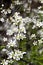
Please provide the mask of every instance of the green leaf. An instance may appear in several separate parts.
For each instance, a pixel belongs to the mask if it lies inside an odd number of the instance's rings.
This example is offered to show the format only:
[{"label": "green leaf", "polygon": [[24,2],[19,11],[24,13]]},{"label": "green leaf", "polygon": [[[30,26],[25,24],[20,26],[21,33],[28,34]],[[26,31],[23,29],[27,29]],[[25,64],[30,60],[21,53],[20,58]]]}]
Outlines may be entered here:
[{"label": "green leaf", "polygon": [[6,47],[4,46],[0,46],[0,50],[1,50]]},{"label": "green leaf", "polygon": [[26,65],[26,63],[22,61],[18,61],[18,64],[21,65]]},{"label": "green leaf", "polygon": [[19,47],[20,49],[21,47],[22,51],[26,51],[26,39],[22,40],[20,40]]}]

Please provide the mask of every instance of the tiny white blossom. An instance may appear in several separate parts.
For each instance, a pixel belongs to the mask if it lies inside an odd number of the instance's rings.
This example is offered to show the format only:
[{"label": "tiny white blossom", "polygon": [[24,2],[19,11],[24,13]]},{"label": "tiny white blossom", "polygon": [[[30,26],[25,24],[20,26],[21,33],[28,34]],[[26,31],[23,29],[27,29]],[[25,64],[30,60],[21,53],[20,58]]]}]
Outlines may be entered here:
[{"label": "tiny white blossom", "polygon": [[1,18],[0,21],[4,22],[4,18]]},{"label": "tiny white blossom", "polygon": [[5,4],[2,4],[2,8],[4,5]]},{"label": "tiny white blossom", "polygon": [[4,9],[0,12],[3,13],[5,12],[5,9]]},{"label": "tiny white blossom", "polygon": [[40,27],[41,25],[42,27],[42,22],[37,21],[36,26]]},{"label": "tiny white blossom", "polygon": [[37,41],[39,42],[39,44],[43,43],[43,40],[41,39]]},{"label": "tiny white blossom", "polygon": [[36,35],[34,34],[33,33],[30,37],[30,39],[35,38],[36,38]]},{"label": "tiny white blossom", "polygon": [[41,3],[43,3],[43,0],[40,0]]},{"label": "tiny white blossom", "polygon": [[4,37],[3,40],[4,42],[7,41],[7,38]]},{"label": "tiny white blossom", "polygon": [[10,28],[12,28],[10,29],[14,32],[18,32],[18,26],[15,26],[15,23],[13,23]]},{"label": "tiny white blossom", "polygon": [[26,30],[22,22],[19,26],[19,31],[22,32],[26,33]]},{"label": "tiny white blossom", "polygon": [[39,13],[43,14],[43,11],[42,10],[39,10],[38,14]]},{"label": "tiny white blossom", "polygon": [[8,53],[8,59],[11,59],[12,58],[18,61],[19,60],[21,59],[19,58],[23,58],[23,54],[26,54],[26,52],[24,52],[17,50],[14,49],[14,52],[12,51]]},{"label": "tiny white blossom", "polygon": [[37,45],[37,41],[34,41],[33,44],[34,46]]},{"label": "tiny white blossom", "polygon": [[11,11],[9,8],[7,11],[10,15]]},{"label": "tiny white blossom", "polygon": [[40,36],[42,39],[43,37],[43,29],[40,30],[36,33],[41,35]]},{"label": "tiny white blossom", "polygon": [[19,60],[21,59],[19,58],[23,58],[23,54],[26,54],[26,52],[22,52],[18,50],[13,50],[15,51],[14,58],[15,59],[18,61]]},{"label": "tiny white blossom", "polygon": [[2,60],[2,63],[0,64],[4,65],[8,65],[8,60],[4,60],[6,59]]},{"label": "tiny white blossom", "polygon": [[8,57],[7,59],[12,59],[14,56],[14,52],[12,51],[7,53]]},{"label": "tiny white blossom", "polygon": [[11,4],[10,8],[13,9],[14,7],[12,3]]},{"label": "tiny white blossom", "polygon": [[27,37],[22,33],[19,34],[19,32],[16,36],[17,41],[18,40],[22,39],[22,40]]},{"label": "tiny white blossom", "polygon": [[43,52],[43,48],[39,50],[39,53],[42,54]]},{"label": "tiny white blossom", "polygon": [[13,47],[17,47],[16,40],[10,40],[7,46],[9,47],[7,48]]},{"label": "tiny white blossom", "polygon": [[36,25],[33,25],[32,29],[35,29]]},{"label": "tiny white blossom", "polygon": [[43,7],[39,6],[38,9],[41,9]]},{"label": "tiny white blossom", "polygon": [[4,49],[1,50],[4,52],[6,52],[8,50],[4,48]]},{"label": "tiny white blossom", "polygon": [[11,22],[15,22],[15,19],[12,18],[14,17],[10,17]]},{"label": "tiny white blossom", "polygon": [[10,28],[9,31],[8,29],[6,34],[10,36],[11,35],[14,33]]}]

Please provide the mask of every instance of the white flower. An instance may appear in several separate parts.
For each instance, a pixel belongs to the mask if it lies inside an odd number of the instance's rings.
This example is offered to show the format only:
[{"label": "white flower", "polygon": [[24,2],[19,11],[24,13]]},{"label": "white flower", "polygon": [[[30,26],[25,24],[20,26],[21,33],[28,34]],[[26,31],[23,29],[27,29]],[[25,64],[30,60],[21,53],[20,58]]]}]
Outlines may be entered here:
[{"label": "white flower", "polygon": [[1,18],[0,21],[4,22],[4,18]]},{"label": "white flower", "polygon": [[2,63],[0,64],[4,65],[8,65],[8,60],[4,60],[6,59],[2,60]]},{"label": "white flower", "polygon": [[14,17],[10,17],[11,22],[15,22],[15,19],[12,18]]},{"label": "white flower", "polygon": [[15,23],[13,23],[10,28],[11,29],[8,29],[6,34],[10,36],[10,35],[14,35],[12,34],[16,32],[17,34],[18,31],[18,26],[15,26]]},{"label": "white flower", "polygon": [[34,29],[36,26],[37,25],[33,25],[32,29]]},{"label": "white flower", "polygon": [[3,13],[5,12],[5,9],[4,9],[0,12]]},{"label": "white flower", "polygon": [[37,21],[36,26],[40,27],[41,25],[42,27],[42,22]]},{"label": "white flower", "polygon": [[41,3],[43,3],[43,0],[40,0]]},{"label": "white flower", "polygon": [[38,9],[41,9],[43,7],[39,6]]},{"label": "white flower", "polygon": [[15,62],[11,59],[10,58],[9,63],[13,64],[11,63]]},{"label": "white flower", "polygon": [[13,23],[10,28],[13,32],[18,32],[18,26],[15,26],[15,23]]},{"label": "white flower", "polygon": [[43,29],[40,30],[36,33],[41,35],[40,36],[42,39],[43,37]]},{"label": "white flower", "polygon": [[26,23],[31,23],[31,18],[27,17],[25,18],[23,18],[23,22]]},{"label": "white flower", "polygon": [[39,44],[43,43],[42,39],[41,39],[37,41],[39,42]]},{"label": "white flower", "polygon": [[14,56],[14,52],[12,51],[7,53],[8,57],[7,59],[12,59]]},{"label": "white flower", "polygon": [[15,17],[19,17],[17,16],[21,13],[17,12],[14,12],[16,13],[12,16]]},{"label": "white flower", "polygon": [[14,33],[10,28],[9,31],[8,29],[6,34],[10,36],[11,35]]},{"label": "white flower", "polygon": [[21,13],[18,12],[14,12],[16,13],[12,16],[15,18],[15,24],[17,20],[17,22],[20,21],[18,22],[22,21],[22,16],[18,15]]},{"label": "white flower", "polygon": [[3,48],[1,52],[3,54],[7,54],[8,50],[5,48]]},{"label": "white flower", "polygon": [[4,14],[7,15],[7,11],[4,11]]},{"label": "white flower", "polygon": [[5,4],[2,4],[2,8],[4,5]]},{"label": "white flower", "polygon": [[14,7],[12,3],[11,4],[10,8],[13,9]]},{"label": "white flower", "polygon": [[4,37],[3,40],[4,42],[7,41],[7,38]]},{"label": "white flower", "polygon": [[36,38],[36,35],[34,34],[33,33],[30,37],[30,39],[35,38]]},{"label": "white flower", "polygon": [[4,48],[3,50],[2,48],[2,52],[6,52],[8,50]]},{"label": "white flower", "polygon": [[39,10],[38,14],[39,13],[43,14],[43,11],[42,10]]},{"label": "white flower", "polygon": [[42,54],[43,52],[43,48],[39,50],[39,53]]},{"label": "white flower", "polygon": [[14,58],[15,59],[18,61],[19,60],[21,59],[19,58],[23,58],[23,54],[26,54],[26,52],[22,52],[18,50],[13,50],[15,51]]},{"label": "white flower", "polygon": [[19,26],[19,31],[22,32],[26,33],[26,30],[23,23],[22,22]]},{"label": "white flower", "polygon": [[16,40],[10,40],[8,44],[7,43],[8,48],[13,47],[17,47]]},{"label": "white flower", "polygon": [[34,46],[37,45],[37,41],[34,41],[33,44]]},{"label": "white flower", "polygon": [[8,58],[6,59],[12,59],[12,58],[18,61],[19,60],[21,59],[19,58],[23,58],[23,54],[26,54],[26,52],[24,52],[17,50],[14,49],[14,52],[12,51],[8,53]]},{"label": "white flower", "polygon": [[17,40],[23,39],[22,40],[27,37],[22,33],[19,33],[15,36]]},{"label": "white flower", "polygon": [[9,8],[7,11],[10,15],[11,11]]}]

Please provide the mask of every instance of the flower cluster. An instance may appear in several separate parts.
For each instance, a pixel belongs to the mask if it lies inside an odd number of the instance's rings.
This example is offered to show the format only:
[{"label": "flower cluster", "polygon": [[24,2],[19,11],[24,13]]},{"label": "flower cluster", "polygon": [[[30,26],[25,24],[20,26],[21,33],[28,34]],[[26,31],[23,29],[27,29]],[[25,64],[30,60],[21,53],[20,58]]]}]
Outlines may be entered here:
[{"label": "flower cluster", "polygon": [[[3,59],[1,64],[6,65],[8,65],[10,60],[14,61],[12,60],[17,60],[17,61],[21,59],[19,58],[23,58],[23,54],[26,54],[26,52],[23,52],[18,49],[14,49],[17,48],[18,48],[19,45],[18,40],[22,39],[22,41],[25,37],[26,39],[26,31],[24,21],[22,17],[21,15],[20,17],[20,13],[16,12],[12,15],[14,16],[10,16],[9,18],[6,18],[7,14],[10,14],[11,12],[11,10],[9,9],[7,10],[3,9],[1,10],[2,18],[1,16],[0,21],[3,23],[6,33],[5,35],[8,37],[3,37],[3,42],[7,44],[6,45],[5,48],[2,49],[2,53],[5,53],[8,57],[5,58],[7,59]],[[11,6],[11,8],[12,8],[12,7]],[[3,17],[3,15],[4,15],[4,16]],[[13,48],[13,49],[12,50],[12,48]],[[14,59],[12,59],[12,58],[13,58]],[[10,63],[11,63],[11,62],[10,61]]]},{"label": "flower cluster", "polygon": [[[39,56],[42,52],[43,54],[43,48],[40,50],[41,47],[43,47],[43,18],[42,20],[43,15],[43,11],[40,10],[41,7],[38,8],[38,11],[36,15],[34,17],[33,12],[31,16],[30,14],[30,17],[26,15],[26,18],[25,16],[23,17],[20,12],[16,11],[15,13],[14,9],[14,5],[18,5],[23,4],[22,2],[21,0],[19,3],[19,0],[15,1],[14,0],[12,5],[11,3],[11,6],[7,9],[2,8],[4,7],[4,5],[3,3],[0,9],[1,10],[0,14],[1,12],[0,21],[2,25],[3,23],[3,28],[1,25],[0,29],[2,32],[0,35],[1,37],[2,35],[1,41],[2,39],[2,45],[1,49],[2,47],[0,54],[1,52],[1,57],[0,57],[1,59],[2,57],[1,62],[0,64],[3,65],[9,65],[16,61],[18,62],[19,61],[22,59],[27,59],[28,57],[28,60],[31,60],[31,64],[34,60],[32,55],[37,56],[39,53]],[[24,8],[25,10],[27,8],[28,10],[27,6],[28,8],[28,4],[26,3],[23,5],[25,5]],[[23,58],[23,55],[26,54],[26,58]],[[39,52],[36,54],[37,50]],[[31,1],[29,0],[28,1],[31,3]],[[37,59],[36,57],[35,61]],[[34,55],[35,53],[36,55]],[[36,48],[37,46],[37,49]]]}]

